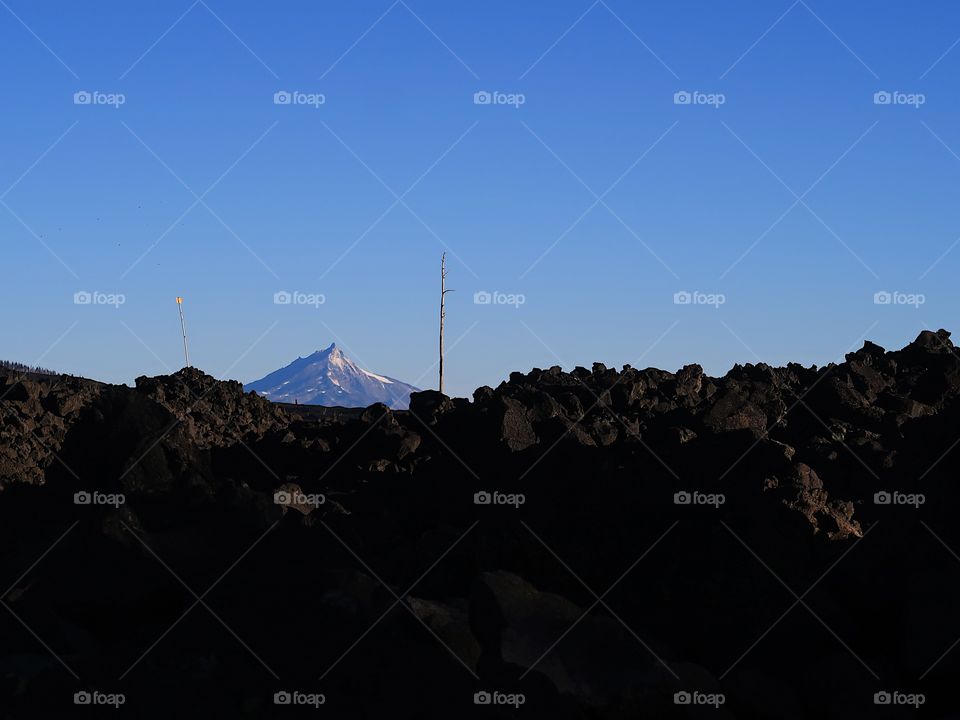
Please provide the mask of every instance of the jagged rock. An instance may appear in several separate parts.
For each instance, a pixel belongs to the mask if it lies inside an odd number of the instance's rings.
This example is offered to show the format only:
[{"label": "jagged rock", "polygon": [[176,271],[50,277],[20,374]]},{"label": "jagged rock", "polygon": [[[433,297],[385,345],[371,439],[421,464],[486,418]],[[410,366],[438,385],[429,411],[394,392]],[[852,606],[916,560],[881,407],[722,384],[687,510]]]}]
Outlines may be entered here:
[{"label": "jagged rock", "polygon": [[502,441],[510,450],[515,452],[524,450],[536,444],[538,439],[531,422],[527,415],[528,411],[519,401],[508,397],[501,397],[499,410],[500,414],[499,432]]},{"label": "jagged rock", "polygon": [[449,397],[435,390],[425,390],[425,391],[410,393],[410,412],[415,416],[428,425],[434,425],[440,417],[454,409],[454,403]]},{"label": "jagged rock", "polygon": [[738,386],[733,386],[721,391],[709,410],[703,417],[703,424],[713,432],[721,432],[745,429],[751,431],[758,439],[766,434],[768,423],[768,413],[754,402],[749,392]]},{"label": "jagged rock", "polygon": [[82,410],[98,396],[103,386],[99,383],[68,376],[40,376],[0,369],[0,490],[13,483],[44,484],[47,469],[54,465],[68,431],[79,417]]},{"label": "jagged rock", "polygon": [[679,370],[675,377],[677,394],[683,396],[695,396],[699,394],[701,390],[704,376],[702,367],[698,364],[693,364],[685,366]]},{"label": "jagged rock", "polygon": [[822,481],[813,469],[804,463],[796,463],[790,470],[783,481],[773,478],[767,481],[766,489],[778,491],[782,503],[788,507],[801,513],[810,523],[815,533],[822,529],[821,522],[825,522],[828,528],[826,534],[831,540],[842,540],[851,536],[862,537],[863,532],[859,522],[853,520],[854,504],[848,501],[829,500]]},{"label": "jagged rock", "polygon": [[475,671],[480,658],[480,647],[470,628],[468,613],[465,607],[455,607],[441,603],[411,596],[407,600],[410,609],[421,620],[443,641],[452,653],[468,667]]},{"label": "jagged rock", "polygon": [[172,375],[153,378],[139,377],[135,381],[137,390],[167,409],[185,425],[190,435],[195,438],[198,447],[205,449],[216,446],[227,446],[246,440],[259,438],[271,431],[287,427],[291,420],[282,409],[253,392],[244,394],[242,384],[234,381],[220,381],[195,368],[187,367]]},{"label": "jagged rock", "polygon": [[482,404],[487,402],[493,398],[494,394],[494,389],[486,385],[476,389],[473,394],[473,399],[476,404]]},{"label": "jagged rock", "polygon": [[321,502],[319,497],[315,497],[307,494],[302,490],[299,484],[287,482],[283,484],[276,489],[273,494],[273,502],[277,505],[282,508],[284,513],[289,509],[295,510],[306,516],[309,515],[320,507]]},{"label": "jagged rock", "polygon": [[945,330],[941,329],[936,332],[926,330],[922,331],[918,336],[904,351],[918,350],[938,352],[947,351],[953,348],[953,344],[949,339],[951,333]]},{"label": "jagged rock", "polygon": [[[472,589],[470,603],[470,624],[484,654],[498,658],[500,662],[518,667],[527,667],[538,661],[536,672],[547,677],[560,692],[587,698],[590,703],[608,703],[612,697],[624,697],[632,683],[653,682],[666,684],[665,672],[650,655],[637,654],[634,641],[617,622],[601,615],[593,616],[564,597],[540,590],[514,574],[500,571],[480,574]],[[550,653],[543,655],[544,649],[556,644]]]}]

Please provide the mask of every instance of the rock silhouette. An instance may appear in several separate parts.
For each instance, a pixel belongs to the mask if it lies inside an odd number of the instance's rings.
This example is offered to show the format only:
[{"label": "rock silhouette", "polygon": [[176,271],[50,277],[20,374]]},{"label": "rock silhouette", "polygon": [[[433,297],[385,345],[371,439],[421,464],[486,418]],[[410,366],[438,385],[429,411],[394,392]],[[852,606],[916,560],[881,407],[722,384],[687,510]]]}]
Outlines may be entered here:
[{"label": "rock silhouette", "polygon": [[828,367],[738,365],[718,379],[691,364],[674,373],[651,368],[534,369],[464,400],[426,391],[412,394],[409,412],[379,404],[354,412],[324,414],[276,404],[193,369],[117,387],[69,377],[0,370],[0,568],[10,588],[3,597],[0,697],[3,717],[64,717],[75,711],[74,692],[124,693],[124,710],[149,718],[174,712],[276,718],[298,710],[274,703],[275,692],[323,693],[325,714],[336,717],[782,718],[953,717],[960,706],[952,682],[960,669],[960,575],[956,444],[960,435],[960,356],[943,329],[890,353],[872,342]]}]

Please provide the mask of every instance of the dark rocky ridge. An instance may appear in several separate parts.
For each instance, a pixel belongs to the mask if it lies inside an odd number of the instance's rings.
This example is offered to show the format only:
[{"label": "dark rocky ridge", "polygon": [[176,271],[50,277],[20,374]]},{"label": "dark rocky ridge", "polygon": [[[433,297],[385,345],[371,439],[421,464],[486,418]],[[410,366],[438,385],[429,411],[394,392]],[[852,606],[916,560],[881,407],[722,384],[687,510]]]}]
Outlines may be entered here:
[{"label": "dark rocky ridge", "polygon": [[[72,693],[82,688],[126,693],[125,711],[158,718],[173,710],[257,717],[290,714],[271,700],[278,689],[326,693],[325,715],[337,717],[699,717],[758,718],[953,717],[960,703],[952,687],[960,665],[960,650],[943,654],[960,635],[960,560],[960,530],[955,524],[960,357],[942,329],[891,353],[869,342],[842,363],[821,368],[736,366],[724,378],[708,378],[696,364],[677,371],[583,368],[515,373],[497,388],[479,388],[470,402],[429,391],[413,395],[409,413],[374,405],[357,415],[299,416],[191,368],[167,377],[139,378],[133,390],[70,378],[6,375],[0,388],[0,517],[4,603],[82,679],[78,682],[10,612],[1,617],[0,696],[6,717],[61,717],[73,712]],[[495,689],[526,694],[520,710],[473,705],[473,692]],[[677,690],[725,694],[720,710],[674,705]],[[924,692],[923,708],[874,705],[874,692]],[[122,506],[76,506],[73,493],[94,490],[126,496]],[[475,492],[524,495],[521,507],[474,504]],[[875,503],[882,492],[925,496],[921,506]],[[675,503],[677,492],[694,493],[720,506]],[[203,598],[141,661],[136,660],[197,600]],[[21,579],[21,575],[71,526],[66,538]]]}]

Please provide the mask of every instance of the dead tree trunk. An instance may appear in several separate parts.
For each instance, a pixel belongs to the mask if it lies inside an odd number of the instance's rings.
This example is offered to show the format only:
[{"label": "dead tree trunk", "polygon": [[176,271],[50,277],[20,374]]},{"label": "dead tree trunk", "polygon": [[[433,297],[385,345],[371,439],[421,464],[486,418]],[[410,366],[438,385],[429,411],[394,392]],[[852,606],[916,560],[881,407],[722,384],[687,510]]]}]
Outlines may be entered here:
[{"label": "dead tree trunk", "polygon": [[446,289],[445,284],[447,273],[445,266],[445,253],[443,253],[441,261],[441,287],[439,341],[439,391],[443,394],[444,386],[444,332],[445,310],[445,294],[453,291]]}]

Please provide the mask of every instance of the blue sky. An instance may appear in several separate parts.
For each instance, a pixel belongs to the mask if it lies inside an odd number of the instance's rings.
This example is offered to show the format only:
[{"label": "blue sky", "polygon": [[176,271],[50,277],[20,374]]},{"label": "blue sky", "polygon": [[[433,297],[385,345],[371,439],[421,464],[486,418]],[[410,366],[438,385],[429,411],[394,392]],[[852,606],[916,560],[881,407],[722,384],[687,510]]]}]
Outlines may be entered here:
[{"label": "blue sky", "polygon": [[[218,0],[142,3],[3,0],[0,15],[3,109],[0,115],[0,228],[5,260],[3,357],[114,382],[179,368],[183,363],[175,296],[184,295],[192,362],[213,374],[250,381],[336,340],[363,366],[426,387],[435,385],[439,255],[448,252],[447,384],[455,395],[498,382],[514,370],[600,362],[675,369],[692,361],[719,375],[737,362],[826,364],[870,338],[889,347],[901,346],[925,327],[955,326],[960,227],[960,92],[960,9],[952,2],[627,2],[623,0],[466,3],[435,0],[247,3]],[[276,304],[276,292],[323,296],[323,304]],[[274,104],[279,91],[302,93],[292,104]],[[501,93],[492,104],[475,104],[477,92]],[[100,293],[91,304],[76,304],[77,292]],[[489,305],[474,301],[482,291],[499,293]],[[90,104],[75,104],[74,94],[97,93]],[[676,104],[677,92],[691,93],[692,103]]]}]

